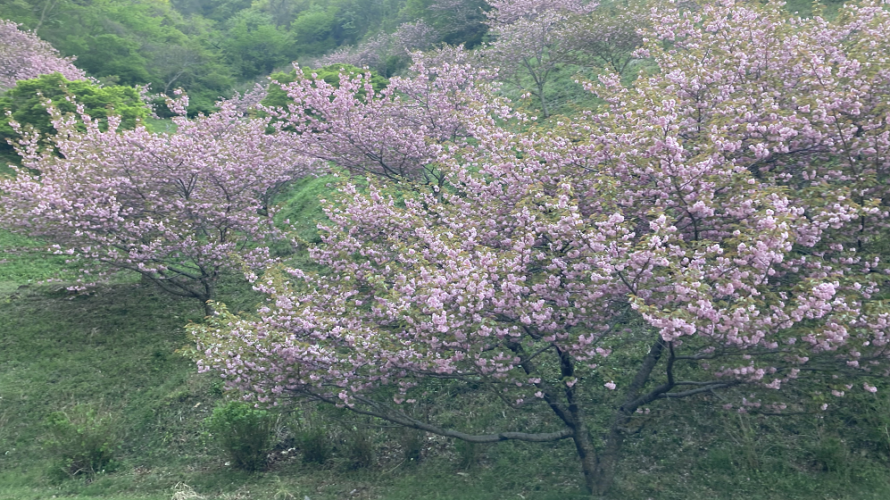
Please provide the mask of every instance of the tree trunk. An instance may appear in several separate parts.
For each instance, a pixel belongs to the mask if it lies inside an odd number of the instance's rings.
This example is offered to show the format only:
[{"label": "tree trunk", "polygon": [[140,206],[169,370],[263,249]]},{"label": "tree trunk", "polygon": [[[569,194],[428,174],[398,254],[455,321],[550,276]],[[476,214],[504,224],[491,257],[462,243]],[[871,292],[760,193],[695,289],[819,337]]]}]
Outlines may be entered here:
[{"label": "tree trunk", "polygon": [[[658,363],[667,345],[659,336],[654,341],[629,388],[623,405],[617,408],[603,448],[598,453],[591,442],[584,420],[583,412],[573,400],[570,406],[575,433],[573,437],[584,474],[586,487],[595,499],[605,495],[613,486],[617,466],[620,459],[624,436],[622,429],[629,421],[632,413],[640,404],[653,400],[658,393],[668,390],[672,386],[662,385],[642,399],[639,394],[648,381],[653,370]],[[671,360],[668,364],[669,382],[673,384],[671,373],[673,351],[671,351]]]},{"label": "tree trunk", "polygon": [[621,449],[624,439],[624,434],[614,428],[610,432],[603,450],[597,458],[594,474],[595,482],[591,491],[595,497],[600,497],[606,494],[613,485],[615,476],[616,468],[621,455]]},{"label": "tree trunk", "polygon": [[210,301],[215,297],[217,275],[208,275],[202,268],[203,277],[201,281],[205,292],[199,297],[204,306],[205,316],[216,316],[217,313]]},{"label": "tree trunk", "polygon": [[549,111],[544,93],[544,86],[543,82],[538,85],[538,92],[539,98],[542,108],[542,112],[543,118],[549,118]]},{"label": "tree trunk", "polygon": [[598,476],[599,470],[598,466],[599,462],[595,448],[590,439],[589,433],[585,425],[579,422],[575,427],[575,432],[572,438],[581,464],[585,482],[586,489],[595,496],[602,495],[602,489],[599,487],[600,481]]},{"label": "tree trunk", "polygon": [[587,491],[591,494],[592,498],[602,498],[611,488],[614,482],[616,467],[618,463],[623,442],[623,434],[616,429],[611,430],[604,447],[599,454],[592,441],[588,430],[585,424],[579,422],[575,428],[575,432],[572,437],[581,465]]}]

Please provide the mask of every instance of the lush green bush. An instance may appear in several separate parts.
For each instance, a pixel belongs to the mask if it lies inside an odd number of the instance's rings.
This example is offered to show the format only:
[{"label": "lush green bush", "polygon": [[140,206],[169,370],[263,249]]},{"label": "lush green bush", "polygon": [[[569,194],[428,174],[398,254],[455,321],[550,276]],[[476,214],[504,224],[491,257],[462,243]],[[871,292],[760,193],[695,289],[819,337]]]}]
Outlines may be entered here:
[{"label": "lush green bush", "polygon": [[211,434],[230,457],[233,466],[244,470],[251,471],[262,470],[266,465],[268,455],[274,444],[273,427],[275,418],[267,411],[258,409],[247,403],[232,401],[215,408],[212,414],[207,420],[207,426]]},{"label": "lush green bush", "polygon": [[402,431],[401,444],[405,461],[409,463],[419,463],[422,457],[424,445],[424,438],[425,434],[423,432],[407,428]]},{"label": "lush green bush", "polygon": [[299,444],[302,454],[304,463],[315,463],[322,464],[332,457],[332,447],[330,437],[324,428],[320,426],[313,426],[302,431],[299,437]]},{"label": "lush green bush", "polygon": [[132,129],[142,120],[148,118],[149,111],[134,88],[123,86],[107,86],[103,87],[88,81],[69,81],[59,74],[55,73],[28,80],[19,81],[18,84],[0,97],[0,109],[11,114],[0,114],[0,153],[10,153],[14,149],[7,143],[7,139],[16,139],[18,135],[10,124],[11,119],[27,129],[29,125],[44,135],[53,135],[55,131],[44,103],[47,98],[64,114],[76,112],[78,103],[84,106],[85,113],[94,119],[107,123],[108,115],[117,115],[121,117],[121,128]]},{"label": "lush green bush", "polygon": [[[211,111],[219,96],[230,95],[235,76],[220,52],[225,34],[210,21],[197,16],[187,19],[174,9],[177,2],[149,0],[128,0],[38,1],[0,0],[1,16],[23,24],[25,28],[34,30],[64,55],[77,57],[76,66],[107,84],[118,85],[151,85],[153,91],[170,93],[177,88],[184,88],[190,96],[189,115]],[[221,8],[229,17],[236,11],[251,6],[248,1],[212,3],[208,8]],[[221,3],[231,4],[227,10]]]},{"label": "lush green bush", "polygon": [[348,466],[352,469],[367,468],[374,464],[375,459],[374,446],[372,439],[368,431],[363,428],[354,428],[347,434],[346,447],[346,453],[349,461]]},{"label": "lush green bush", "polygon": [[96,474],[113,471],[116,466],[114,456],[120,445],[119,435],[116,421],[110,414],[97,412],[93,407],[81,405],[69,411],[56,411],[47,416],[46,423],[48,435],[45,444],[58,461],[58,469],[70,476],[92,476]]}]

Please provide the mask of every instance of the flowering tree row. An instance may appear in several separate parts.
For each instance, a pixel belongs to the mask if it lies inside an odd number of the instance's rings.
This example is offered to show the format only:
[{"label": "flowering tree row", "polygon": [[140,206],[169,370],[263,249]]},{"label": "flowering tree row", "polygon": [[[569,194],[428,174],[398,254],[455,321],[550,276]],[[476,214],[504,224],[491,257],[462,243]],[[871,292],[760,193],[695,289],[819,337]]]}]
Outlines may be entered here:
[{"label": "flowering tree row", "polygon": [[[306,153],[384,176],[362,189],[348,184],[327,208],[330,222],[322,226],[323,243],[310,252],[322,272],[275,266],[256,284],[269,298],[257,317],[241,318],[223,311],[216,321],[194,328],[201,368],[219,370],[231,388],[262,404],[303,395],[420,430],[474,442],[572,440],[589,490],[600,495],[611,486],[625,435],[640,423],[634,414],[660,402],[724,393],[728,408],[777,412],[810,407],[815,391],[842,396],[846,390],[874,391],[887,374],[890,315],[886,292],[890,210],[890,130],[885,102],[890,82],[890,14],[876,3],[848,4],[834,20],[790,18],[778,4],[722,2],[689,7],[671,4],[651,11],[645,44],[636,55],[655,62],[660,70],[625,89],[613,73],[587,86],[608,104],[564,121],[557,129],[531,129],[479,84],[469,85],[475,71],[467,65],[425,71],[398,86],[425,90],[430,98],[403,101],[394,92],[359,103],[333,91],[319,96],[322,86],[296,85],[291,89],[293,123],[306,125],[299,141]],[[418,417],[403,407],[414,403],[428,378],[480,385],[506,409],[539,408],[552,416],[534,427],[493,429],[488,434],[472,434]],[[428,170],[441,180],[409,190],[385,180],[415,176]],[[406,128],[422,109],[430,124],[457,123],[459,141],[437,131],[454,127]],[[472,87],[476,106],[451,98]],[[609,422],[604,434],[591,433],[593,419]]]}]

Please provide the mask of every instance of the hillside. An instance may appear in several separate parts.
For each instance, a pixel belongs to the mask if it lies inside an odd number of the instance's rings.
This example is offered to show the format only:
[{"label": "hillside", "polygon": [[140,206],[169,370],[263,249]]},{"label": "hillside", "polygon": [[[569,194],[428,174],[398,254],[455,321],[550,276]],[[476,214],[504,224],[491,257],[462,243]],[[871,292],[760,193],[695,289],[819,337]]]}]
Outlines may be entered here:
[{"label": "hillside", "polygon": [[[14,500],[51,498],[137,500],[205,498],[233,500],[250,499],[500,499],[509,498],[552,499],[587,498],[579,485],[569,442],[546,446],[510,442],[469,448],[439,437],[419,436],[382,423],[307,404],[281,412],[276,423],[277,445],[268,471],[256,474],[234,471],[208,434],[204,420],[223,399],[222,386],[214,376],[197,374],[193,363],[177,352],[190,344],[183,325],[202,321],[202,309],[196,301],[174,300],[133,275],[121,274],[86,295],[73,295],[62,288],[72,275],[62,259],[40,251],[32,242],[3,233],[0,266],[0,456],[0,498]],[[696,408],[665,406],[649,415],[646,432],[632,436],[612,499],[752,498],[765,499],[884,499],[890,492],[887,398],[863,399],[825,416],[792,416],[777,420],[762,417],[716,413],[705,404]],[[121,437],[116,469],[89,479],[70,479],[60,470],[59,458],[46,448],[50,435],[45,419],[56,410],[74,414],[78,406],[88,406],[113,419],[115,432]],[[481,398],[471,408],[454,406],[454,391],[465,390],[444,384],[424,404],[439,416],[455,412],[469,428],[484,428],[504,418]],[[319,218],[317,198],[322,196],[329,179],[297,186],[285,215],[295,221]],[[323,464],[304,463],[298,438],[308,429],[321,429],[329,440],[333,456]],[[221,298],[234,309],[251,309],[260,298],[235,279],[226,285]],[[355,431],[367,438],[374,457],[367,467],[353,467]],[[50,276],[61,276],[61,283],[39,283]]]},{"label": "hillside", "polygon": [[[890,55],[890,8],[873,0],[827,6],[752,2],[589,2],[585,0],[264,0],[0,1],[0,12],[33,31],[0,24],[0,63],[7,61],[0,133],[24,140],[0,151],[22,167],[0,165],[0,500],[61,498],[123,500],[544,499],[882,499],[890,497]],[[147,83],[167,94],[168,114],[152,115],[132,86]],[[274,71],[272,88],[213,105],[216,96],[249,86]],[[302,68],[285,68],[293,57],[312,61]]]}]

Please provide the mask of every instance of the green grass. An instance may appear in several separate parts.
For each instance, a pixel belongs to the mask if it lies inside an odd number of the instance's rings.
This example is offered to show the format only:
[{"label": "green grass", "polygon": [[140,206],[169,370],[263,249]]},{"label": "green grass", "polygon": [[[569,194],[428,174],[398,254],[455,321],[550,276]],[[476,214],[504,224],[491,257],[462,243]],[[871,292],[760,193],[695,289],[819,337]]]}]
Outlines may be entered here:
[{"label": "green grass", "polygon": [[315,177],[307,177],[298,181],[291,187],[291,191],[282,198],[279,210],[275,216],[276,223],[285,226],[289,223],[294,229],[294,234],[307,243],[316,243],[320,242],[317,224],[326,219],[320,200],[331,196],[342,177],[330,175]]},{"label": "green grass", "polygon": [[[187,484],[208,498],[341,498],[355,490],[375,495],[387,489],[386,498],[411,498],[453,491],[455,478],[478,490],[468,496],[463,494],[449,498],[498,498],[503,481],[489,481],[484,474],[475,477],[444,473],[450,468],[434,461],[411,469],[395,459],[380,459],[386,466],[375,470],[344,473],[336,459],[323,467],[305,466],[298,459],[277,463],[268,474],[251,475],[230,470],[203,435],[202,422],[221,395],[210,377],[197,375],[189,362],[174,352],[188,342],[181,325],[202,319],[198,303],[178,301],[136,281],[101,286],[88,296],[75,296],[48,286],[26,285],[27,281],[66,271],[62,262],[44,261],[45,255],[34,254],[41,258],[23,258],[5,265],[4,278],[25,285],[8,294],[0,309],[0,453],[0,498],[45,498],[55,495],[77,498],[100,497],[126,499],[170,498],[177,484]],[[116,415],[127,432],[120,453],[124,462],[119,472],[99,476],[89,483],[78,480],[59,481],[52,478],[53,459],[40,446],[46,432],[41,422],[51,412],[79,404],[89,404]],[[8,246],[25,247],[29,242],[7,235],[3,241]],[[238,302],[239,286],[228,288],[226,300]]]},{"label": "green grass", "polygon": [[0,297],[21,286],[26,286],[52,279],[74,279],[76,275],[75,268],[66,264],[67,256],[55,255],[43,244],[37,241],[5,231],[0,230]]},{"label": "green grass", "polygon": [[[189,343],[182,326],[190,321],[201,321],[202,311],[197,301],[178,301],[137,280],[120,278],[119,283],[102,285],[88,296],[75,296],[51,286],[31,284],[8,295],[0,307],[0,500],[45,498],[170,499],[178,485],[209,499],[340,499],[345,498],[491,500],[507,498],[562,499],[584,498],[570,442],[548,444],[504,443],[482,447],[477,465],[463,466],[452,444],[445,439],[424,437],[423,460],[418,464],[406,463],[399,446],[401,431],[333,409],[305,406],[280,420],[281,436],[291,435],[301,426],[323,423],[331,436],[335,456],[323,465],[305,464],[296,457],[276,460],[267,473],[251,474],[232,470],[206,433],[202,422],[222,396],[212,375],[199,375],[189,361],[175,352]],[[631,438],[612,499],[708,499],[876,499],[889,497],[887,457],[866,447],[843,444],[842,449],[818,453],[818,436],[835,432],[834,423],[803,420],[777,422],[716,412],[705,407],[668,406],[653,416],[645,431]],[[41,445],[46,433],[42,420],[51,412],[68,408],[85,403],[117,416],[124,431],[120,470],[91,480],[59,480],[53,472],[54,460]],[[442,417],[480,428],[502,424],[502,416],[479,398],[458,406],[449,386],[442,386],[429,402]],[[373,438],[376,460],[369,469],[350,470],[345,455],[345,429],[364,425]],[[258,298],[233,278],[223,285],[223,299],[245,309]],[[19,276],[43,276],[52,266],[35,258],[31,268],[26,258],[15,267]],[[826,454],[845,466],[838,470],[823,470],[816,458]]]},{"label": "green grass", "polygon": [[[814,2],[810,0],[788,0],[785,5],[785,9],[792,13],[796,13],[801,16],[805,17],[809,17],[813,15]],[[823,10],[823,14],[826,18],[831,19],[836,15],[839,9],[845,2],[845,0],[822,0],[821,2]]]},{"label": "green grass", "polygon": [[149,131],[157,133],[169,133],[176,132],[178,126],[169,118],[164,119],[152,118],[149,117],[142,120],[143,123]]},{"label": "green grass", "polygon": [[[572,454],[567,442],[551,445],[547,461],[525,459],[541,448],[514,444],[488,449],[476,469],[461,467],[449,441],[440,438],[424,441],[424,459],[419,465],[406,462],[399,446],[401,431],[371,422],[359,421],[340,411],[304,407],[294,414],[282,414],[280,428],[285,438],[311,422],[324,422],[332,441],[334,457],[323,465],[304,464],[295,453],[275,461],[268,472],[253,475],[232,470],[207,434],[203,421],[224,396],[212,375],[199,375],[191,362],[176,352],[189,344],[183,325],[202,320],[203,311],[197,301],[175,299],[140,281],[137,275],[122,273],[83,296],[64,289],[76,275],[76,268],[38,242],[2,231],[0,235],[0,278],[3,294],[0,298],[0,499],[64,497],[132,499],[171,498],[177,485],[188,485],[205,498],[443,498],[502,499],[505,491],[549,493],[535,498],[571,498],[579,493],[576,470],[561,465]],[[48,431],[43,422],[51,412],[71,409],[85,404],[115,417],[123,433],[119,456],[121,464],[116,472],[98,475],[89,482],[79,479],[59,479],[57,460],[44,447]],[[323,218],[317,198],[329,195],[336,177],[305,179],[285,201],[281,216],[304,228],[303,240],[318,241],[314,222]],[[351,470],[345,455],[347,429],[366,424],[374,440],[375,462],[369,469]],[[236,276],[222,282],[220,299],[236,310],[251,310],[260,299]],[[551,473],[536,474],[542,468],[559,472],[555,485]]]}]

